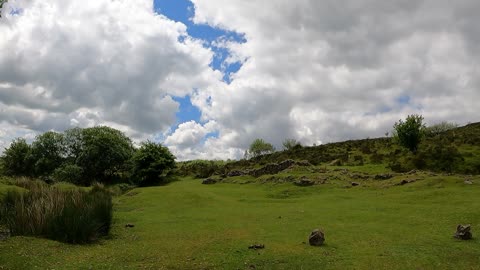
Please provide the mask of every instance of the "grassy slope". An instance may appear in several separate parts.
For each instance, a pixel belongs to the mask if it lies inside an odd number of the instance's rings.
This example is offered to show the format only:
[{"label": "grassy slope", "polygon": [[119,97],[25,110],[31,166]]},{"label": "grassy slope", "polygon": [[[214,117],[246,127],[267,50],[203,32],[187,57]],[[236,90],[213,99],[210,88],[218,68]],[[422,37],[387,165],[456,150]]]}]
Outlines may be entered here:
[{"label": "grassy slope", "polygon": [[[231,184],[201,185],[198,180],[182,180],[167,186],[136,189],[117,199],[112,238],[93,245],[75,246],[37,238],[14,237],[0,243],[0,269],[31,269],[36,267],[55,269],[249,269],[252,264],[258,269],[445,269],[474,269],[480,265],[480,237],[470,241],[461,241],[451,238],[457,223],[471,223],[476,237],[480,229],[480,184],[480,177],[474,177],[475,185],[464,185],[463,177],[439,175],[404,186],[392,186],[384,189],[379,186],[347,188],[338,185],[328,184],[305,188],[296,187],[291,184],[251,184],[247,185]],[[324,228],[327,240],[325,246],[315,248],[305,244],[310,231],[318,226]],[[263,243],[267,248],[258,251],[248,250],[248,246],[255,243]],[[126,223],[136,224],[134,228],[123,228]]]}]

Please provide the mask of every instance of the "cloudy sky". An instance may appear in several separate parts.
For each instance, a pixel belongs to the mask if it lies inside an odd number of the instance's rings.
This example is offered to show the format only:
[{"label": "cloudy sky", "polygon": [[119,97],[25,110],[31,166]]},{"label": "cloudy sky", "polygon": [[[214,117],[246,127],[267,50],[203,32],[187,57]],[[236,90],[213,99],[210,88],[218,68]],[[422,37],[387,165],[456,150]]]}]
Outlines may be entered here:
[{"label": "cloudy sky", "polygon": [[0,149],[5,148],[14,137],[33,138],[36,134],[50,130],[61,131],[78,126],[108,125],[123,131],[137,141],[149,139],[161,142],[168,146],[180,160],[199,158],[215,159],[238,158],[255,138],[262,138],[280,147],[284,138],[294,138],[308,145],[351,139],[382,136],[391,129],[394,122],[413,113],[422,114],[429,125],[444,120],[461,124],[480,121],[477,105],[480,99],[480,0],[295,0],[154,0],[88,0],[76,1],[54,0],[10,0],[4,6],[0,20]]}]

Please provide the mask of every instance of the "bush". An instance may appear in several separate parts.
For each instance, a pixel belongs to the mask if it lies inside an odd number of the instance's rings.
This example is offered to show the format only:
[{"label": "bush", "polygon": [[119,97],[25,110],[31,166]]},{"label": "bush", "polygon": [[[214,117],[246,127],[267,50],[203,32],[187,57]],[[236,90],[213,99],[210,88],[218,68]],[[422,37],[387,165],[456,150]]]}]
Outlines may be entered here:
[{"label": "bush", "polygon": [[160,182],[166,175],[169,171],[175,167],[175,157],[170,153],[169,149],[157,143],[149,141],[142,143],[141,147],[135,153],[133,157],[133,178],[136,184],[144,185],[153,184],[156,182]]},{"label": "bush", "polygon": [[81,167],[71,164],[66,164],[56,169],[53,173],[52,177],[55,182],[67,182],[72,183],[77,185],[84,184],[86,184],[82,182],[83,170]]},{"label": "bush", "polygon": [[395,132],[394,137],[399,144],[404,147],[410,150],[411,152],[416,153],[419,144],[421,140],[424,135],[424,131],[425,127],[423,123],[423,117],[419,115],[410,115],[406,118],[405,122],[401,120],[394,124],[394,128]]},{"label": "bush", "polygon": [[26,192],[8,191],[1,201],[0,212],[0,224],[9,229],[11,235],[38,236],[69,243],[88,243],[94,241],[100,236],[107,235],[110,229],[112,218],[112,196],[102,187],[95,187],[89,192],[83,191],[79,189],[63,190],[45,185],[39,185]]}]

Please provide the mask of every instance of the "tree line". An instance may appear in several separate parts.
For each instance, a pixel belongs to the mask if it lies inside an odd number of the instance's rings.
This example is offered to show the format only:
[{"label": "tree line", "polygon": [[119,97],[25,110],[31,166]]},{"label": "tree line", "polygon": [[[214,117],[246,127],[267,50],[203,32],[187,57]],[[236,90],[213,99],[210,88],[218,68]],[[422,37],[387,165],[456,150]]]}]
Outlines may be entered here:
[{"label": "tree line", "polygon": [[33,177],[42,179],[48,182],[66,181],[79,185],[89,185],[94,182],[109,183],[116,183],[127,182],[141,185],[164,180],[167,173],[175,167],[175,158],[167,148],[158,143],[148,141],[141,143],[139,147],[135,147],[131,139],[119,130],[104,126],[88,128],[75,128],[67,130],[62,133],[50,131],[37,136],[30,145],[24,138],[18,138],[13,141],[0,158],[0,165],[1,171],[4,175]]}]

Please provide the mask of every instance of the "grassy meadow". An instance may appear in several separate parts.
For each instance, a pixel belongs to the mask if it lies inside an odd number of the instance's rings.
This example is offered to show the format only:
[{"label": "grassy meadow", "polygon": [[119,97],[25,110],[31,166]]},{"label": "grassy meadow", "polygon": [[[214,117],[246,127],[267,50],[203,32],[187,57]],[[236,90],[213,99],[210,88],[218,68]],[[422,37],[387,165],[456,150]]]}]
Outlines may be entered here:
[{"label": "grassy meadow", "polygon": [[[136,188],[123,195],[114,198],[114,217],[110,236],[96,243],[87,245],[73,245],[34,237],[12,237],[0,242],[0,269],[478,269],[480,264],[480,199],[480,177],[470,177],[472,185],[464,184],[465,176],[418,172],[413,175],[398,175],[388,180],[358,180],[360,186],[352,187],[341,171],[329,169],[331,181],[309,187],[298,187],[290,183],[264,183],[260,180],[243,176],[226,183],[203,185],[199,179],[184,178],[165,186]],[[472,224],[474,239],[469,241],[453,239],[456,224]],[[308,235],[315,227],[324,229],[326,236],[325,246],[320,247],[308,246]],[[396,185],[405,177],[415,177],[418,181],[405,185]],[[379,169],[374,166],[356,167],[358,171],[372,172]],[[248,246],[256,243],[266,245],[264,250],[250,250]],[[11,186],[0,184],[0,194]],[[125,228],[126,223],[134,224],[134,228]]]}]

